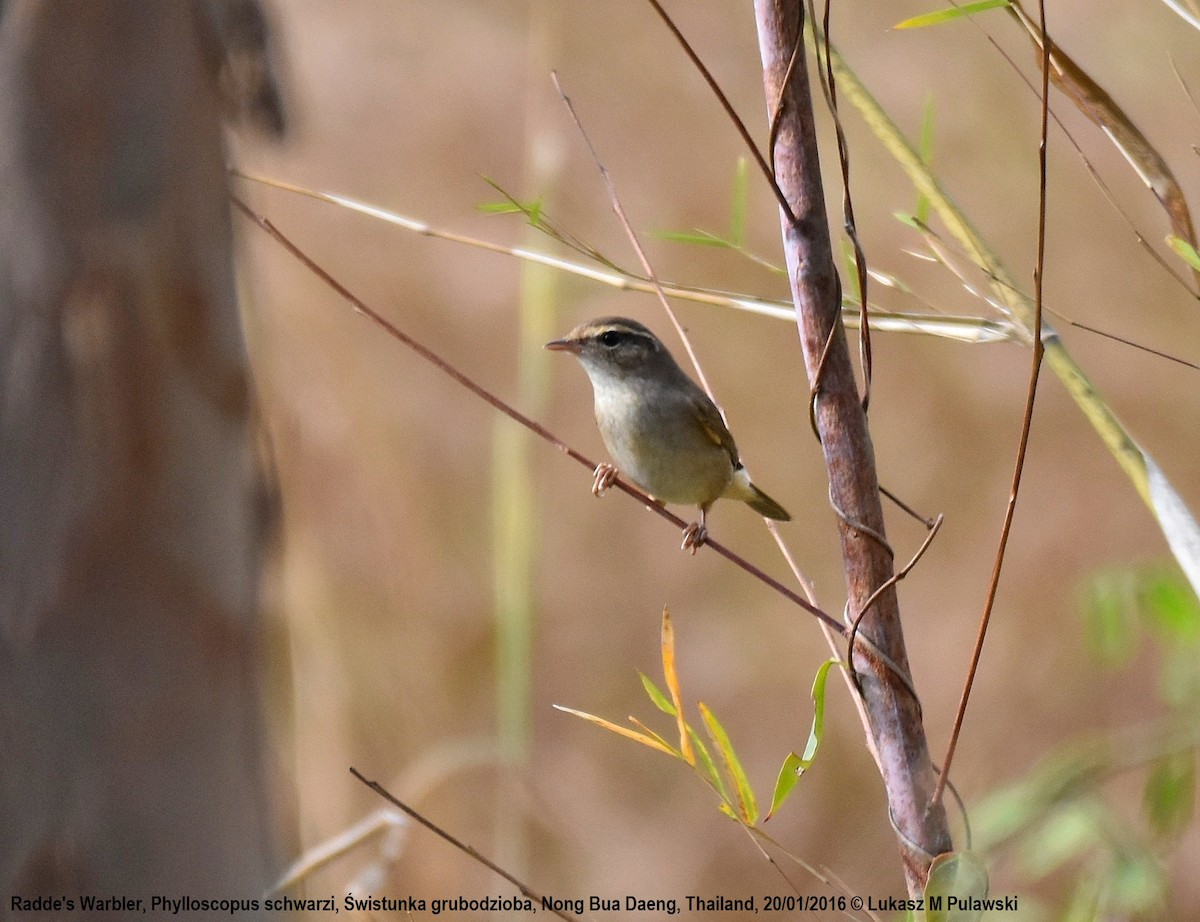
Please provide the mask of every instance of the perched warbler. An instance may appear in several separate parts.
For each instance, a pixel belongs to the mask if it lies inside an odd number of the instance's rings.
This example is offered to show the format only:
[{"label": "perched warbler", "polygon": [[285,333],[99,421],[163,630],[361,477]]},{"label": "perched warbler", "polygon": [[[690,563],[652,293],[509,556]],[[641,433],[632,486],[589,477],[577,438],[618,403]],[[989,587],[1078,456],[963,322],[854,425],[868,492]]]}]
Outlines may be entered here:
[{"label": "perched warbler", "polygon": [[683,548],[694,551],[706,538],[706,515],[712,504],[720,497],[741,500],[768,519],[789,521],[789,512],[752,483],[741,462],[735,442],[713,401],[679,366],[662,342],[644,325],[626,318],[608,317],[581,324],[564,337],[545,344],[547,349],[572,353],[579,359],[593,386],[595,418],[603,441],[616,466],[602,463],[596,468],[593,491],[597,496],[610,486],[618,471],[658,501],[699,506],[700,519],[684,530]]}]

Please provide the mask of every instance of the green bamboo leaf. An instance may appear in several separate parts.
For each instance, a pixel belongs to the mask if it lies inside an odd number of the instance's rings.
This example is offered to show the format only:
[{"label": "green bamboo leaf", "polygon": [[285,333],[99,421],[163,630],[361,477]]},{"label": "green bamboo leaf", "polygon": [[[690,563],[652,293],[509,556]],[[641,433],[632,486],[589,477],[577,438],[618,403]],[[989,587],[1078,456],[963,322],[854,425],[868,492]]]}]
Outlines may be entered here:
[{"label": "green bamboo leaf", "polygon": [[799,771],[801,774],[812,765],[823,734],[824,726],[826,691],[828,674],[831,667],[839,665],[839,660],[831,658],[821,664],[815,676],[811,694],[814,705],[814,716],[810,734],[800,761]]},{"label": "green bamboo leaf", "polygon": [[1166,242],[1193,270],[1200,271],[1200,253],[1186,240],[1173,234],[1166,237]]},{"label": "green bamboo leaf", "polygon": [[711,740],[717,749],[733,784],[736,795],[740,817],[748,825],[753,826],[757,821],[759,814],[756,800],[747,776],[725,730],[716,717],[704,703],[700,702],[698,706],[703,722]]},{"label": "green bamboo leaf", "polygon": [[[934,135],[934,104],[932,92],[926,96],[918,145],[919,158],[930,169],[933,163]],[[916,219],[924,226],[928,226],[928,222],[931,205],[929,197],[922,192],[918,192],[917,202],[915,211]]]},{"label": "green bamboo leaf", "polygon": [[1143,801],[1150,827],[1162,838],[1171,839],[1177,837],[1191,824],[1195,811],[1197,779],[1195,755],[1191,752],[1180,752],[1162,759],[1158,762],[1147,781],[1143,794]]},{"label": "green bamboo leaf", "polygon": [[654,232],[651,236],[661,240],[692,245],[730,249],[737,248],[735,244],[716,235],[702,230],[687,232],[664,231]]},{"label": "green bamboo leaf", "polygon": [[476,205],[476,210],[486,214],[498,214],[502,215],[519,213],[523,214],[527,213],[525,208],[516,204],[509,202],[487,202]]},{"label": "green bamboo leaf", "polygon": [[764,821],[768,821],[782,805],[795,787],[799,779],[801,771],[800,766],[801,758],[792,751],[786,758],[780,769],[772,796],[771,804]]},{"label": "green bamboo leaf", "polygon": [[1185,262],[1196,271],[1200,271],[1200,253],[1196,252],[1195,247],[1186,240],[1173,234],[1167,234],[1165,243]]},{"label": "green bamboo leaf", "polygon": [[1011,6],[1011,0],[978,0],[978,2],[969,3],[946,9],[919,15],[903,21],[892,27],[896,30],[918,28],[932,26],[996,8]]},{"label": "green bamboo leaf", "polygon": [[651,700],[659,710],[673,717],[676,717],[676,710],[666,696],[649,677],[639,671],[639,676],[643,686]]},{"label": "green bamboo leaf", "polygon": [[1169,572],[1150,572],[1145,575],[1142,590],[1142,603],[1149,622],[1170,644],[1196,644],[1200,639],[1200,603],[1187,585]]},{"label": "green bamboo leaf", "polygon": [[699,764],[710,782],[722,800],[724,806],[732,803],[727,787],[707,747],[700,736],[690,724],[687,724],[687,730],[692,740]]}]

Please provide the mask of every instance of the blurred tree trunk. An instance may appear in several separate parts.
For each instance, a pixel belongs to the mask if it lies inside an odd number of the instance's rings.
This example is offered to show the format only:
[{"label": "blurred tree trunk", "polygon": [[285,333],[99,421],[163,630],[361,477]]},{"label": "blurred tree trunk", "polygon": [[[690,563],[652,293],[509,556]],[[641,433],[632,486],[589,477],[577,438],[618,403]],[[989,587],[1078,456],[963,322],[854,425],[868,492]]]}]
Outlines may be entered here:
[{"label": "blurred tree trunk", "polygon": [[235,299],[221,123],[223,90],[240,79],[229,66],[249,62],[261,16],[251,0],[158,3],[138,0],[8,0],[0,5],[0,772],[0,916],[10,912],[10,895],[127,896],[259,897],[277,866],[260,715],[258,580],[266,529],[254,441],[246,360]]}]

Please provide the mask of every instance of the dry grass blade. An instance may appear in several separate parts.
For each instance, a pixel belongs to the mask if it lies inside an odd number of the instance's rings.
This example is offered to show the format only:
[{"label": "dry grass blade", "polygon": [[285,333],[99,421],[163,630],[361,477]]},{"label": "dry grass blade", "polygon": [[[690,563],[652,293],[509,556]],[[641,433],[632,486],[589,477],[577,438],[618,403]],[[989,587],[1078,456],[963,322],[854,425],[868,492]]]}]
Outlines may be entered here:
[{"label": "dry grass blade", "polygon": [[665,678],[674,708],[680,739],[680,750],[683,758],[690,765],[695,765],[695,756],[688,732],[687,724],[684,714],[680,685],[676,668],[675,645],[675,636],[668,609],[664,607],[661,632],[661,652]]},{"label": "dry grass blade", "polygon": [[[1195,247],[1196,242],[1192,220],[1183,191],[1166,161],[1111,96],[1085,71],[1051,40],[1045,42],[1051,80],[1076,106],[1083,114],[1104,131],[1167,212],[1173,232]],[[1043,32],[1018,3],[1014,2],[1008,9],[1039,48],[1043,48]],[[1193,271],[1193,277],[1200,285],[1200,272]]]}]

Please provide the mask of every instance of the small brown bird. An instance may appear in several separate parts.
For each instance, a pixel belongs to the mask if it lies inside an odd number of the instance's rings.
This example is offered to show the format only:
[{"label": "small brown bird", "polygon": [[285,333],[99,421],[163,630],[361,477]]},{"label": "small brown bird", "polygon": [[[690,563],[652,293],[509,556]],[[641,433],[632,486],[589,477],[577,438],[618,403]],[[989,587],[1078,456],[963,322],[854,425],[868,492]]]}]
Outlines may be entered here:
[{"label": "small brown bird", "polygon": [[658,501],[698,505],[701,519],[684,530],[683,548],[693,552],[706,538],[706,512],[718,498],[739,499],[767,518],[790,521],[789,513],[751,482],[730,433],[713,401],[681,369],[665,346],[643,325],[627,318],[609,317],[580,324],[565,337],[546,343],[546,349],[571,352],[578,357],[593,386],[595,415],[601,436],[617,467],[603,463],[597,467],[592,491],[598,495],[610,486],[618,470]]}]

